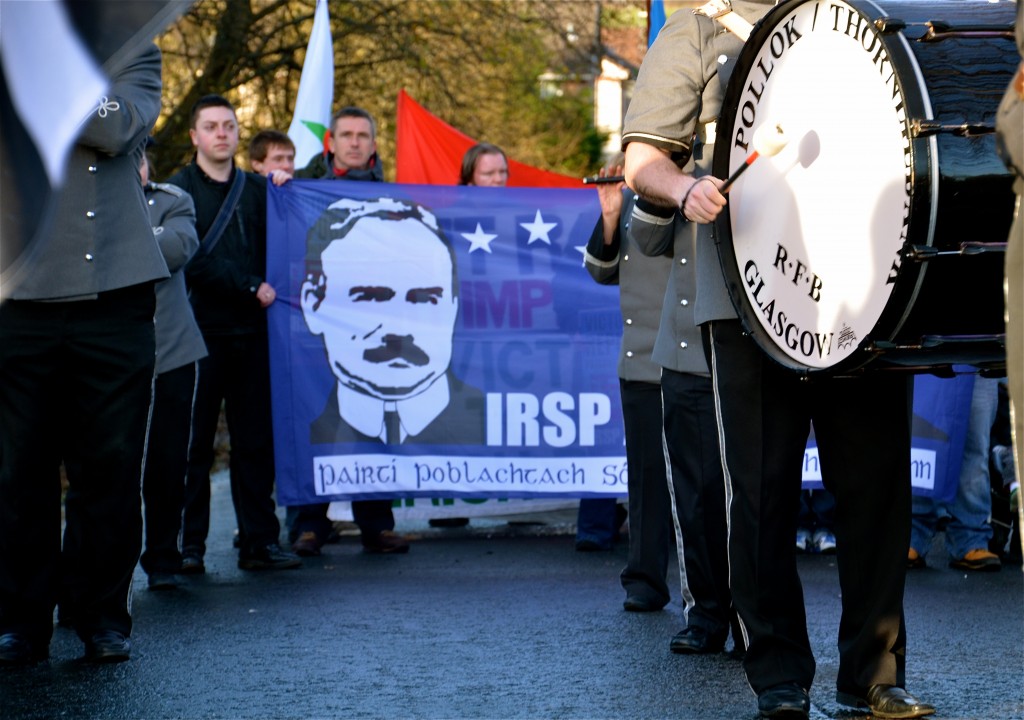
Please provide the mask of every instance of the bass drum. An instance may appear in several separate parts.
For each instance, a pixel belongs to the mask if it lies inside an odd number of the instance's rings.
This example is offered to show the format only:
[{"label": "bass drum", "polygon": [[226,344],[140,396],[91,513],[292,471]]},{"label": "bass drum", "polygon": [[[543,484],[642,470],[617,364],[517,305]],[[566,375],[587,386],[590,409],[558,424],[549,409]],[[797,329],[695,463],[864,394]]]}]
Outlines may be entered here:
[{"label": "bass drum", "polygon": [[1005,367],[1002,282],[1003,257],[1013,210],[1012,177],[996,154],[994,129],[997,106],[1015,70],[1014,3],[979,0],[899,2],[784,0],[756,25],[731,74],[717,131],[713,173],[724,179],[745,163],[754,148],[753,135],[765,122],[781,128],[788,142],[778,155],[758,158],[729,190],[729,203],[715,225],[721,261],[732,298],[745,326],[765,352],[780,364],[802,373],[843,373],[859,368],[897,368],[941,372],[956,363],[994,370]]}]

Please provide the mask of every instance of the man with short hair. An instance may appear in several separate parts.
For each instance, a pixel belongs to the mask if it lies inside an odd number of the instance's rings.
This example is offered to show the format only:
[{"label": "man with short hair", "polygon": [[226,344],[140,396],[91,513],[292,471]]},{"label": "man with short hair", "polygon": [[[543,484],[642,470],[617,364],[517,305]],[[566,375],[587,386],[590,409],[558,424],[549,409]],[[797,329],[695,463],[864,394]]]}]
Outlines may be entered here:
[{"label": "man with short hair", "polygon": [[383,169],[377,155],[376,136],[376,122],[367,111],[359,107],[347,106],[338,110],[332,118],[330,134],[328,138],[328,148],[324,153],[313,156],[305,167],[295,173],[297,179],[344,179],[383,182]]},{"label": "man with short hair", "polygon": [[[311,159],[307,166],[296,173],[297,178],[310,178],[383,182],[383,168],[376,151],[376,124],[372,116],[363,108],[346,106],[337,111],[332,119],[327,151]],[[394,519],[391,500],[370,500],[352,502],[353,519],[360,528],[363,549],[370,553],[405,553],[409,550],[408,540],[394,532]],[[304,556],[316,556],[329,536],[333,526],[327,516],[329,503],[317,503],[298,507],[295,521],[290,531],[295,552]]]},{"label": "man with short hair", "polygon": [[282,170],[290,175],[295,173],[295,147],[293,142],[287,134],[273,129],[266,129],[259,132],[251,139],[248,150],[249,161],[253,171],[265,177],[275,170]]},{"label": "man with short hair", "polygon": [[[239,526],[239,568],[249,570],[297,568],[301,563],[298,557],[278,547],[279,526],[273,498],[274,473],[266,310],[276,299],[275,289],[265,281],[266,249],[266,178],[237,169],[234,160],[240,138],[234,107],[222,96],[209,95],[199,99],[192,111],[190,137],[197,151],[192,163],[168,179],[191,194],[195,202],[200,249],[185,268],[192,305],[210,354],[200,362],[185,498],[182,546],[182,574],[205,573],[204,555],[209,527],[210,479],[216,430],[222,400],[231,439],[230,478],[233,502]],[[292,176],[279,170],[273,174],[273,182],[280,185]]]}]

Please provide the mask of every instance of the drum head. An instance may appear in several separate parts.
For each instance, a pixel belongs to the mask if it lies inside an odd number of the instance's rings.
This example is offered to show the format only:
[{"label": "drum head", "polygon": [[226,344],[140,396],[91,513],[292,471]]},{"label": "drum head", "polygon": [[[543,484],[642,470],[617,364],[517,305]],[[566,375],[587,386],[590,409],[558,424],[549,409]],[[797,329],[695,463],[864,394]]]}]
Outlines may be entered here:
[{"label": "drum head", "polygon": [[[787,367],[804,372],[847,370],[871,359],[863,349],[871,340],[894,295],[905,241],[930,245],[934,220],[934,140],[912,141],[909,117],[932,117],[914,56],[901,33],[881,35],[871,20],[883,14],[872,2],[790,0],[774,8],[755,29],[733,70],[717,131],[715,176],[726,178],[754,152],[754,133],[765,123],[781,126],[789,142],[776,156],[758,158],[729,190],[729,203],[716,228],[722,262],[732,298],[747,329],[770,356]],[[913,294],[913,281],[900,293]],[[889,330],[898,330],[898,317]]]}]

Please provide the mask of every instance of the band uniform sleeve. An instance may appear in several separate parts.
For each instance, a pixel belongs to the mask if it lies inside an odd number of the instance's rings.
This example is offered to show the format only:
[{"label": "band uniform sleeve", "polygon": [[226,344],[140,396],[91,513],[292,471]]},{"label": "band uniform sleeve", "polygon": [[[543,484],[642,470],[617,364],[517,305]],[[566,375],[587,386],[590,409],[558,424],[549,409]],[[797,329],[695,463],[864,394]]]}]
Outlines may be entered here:
[{"label": "band uniform sleeve", "polygon": [[112,84],[83,128],[77,143],[112,156],[125,155],[139,148],[157,120],[161,104],[161,53],[155,45],[144,46],[137,57],[130,61],[111,78]]},{"label": "band uniform sleeve", "polygon": [[159,217],[151,217],[155,236],[169,271],[173,273],[185,265],[198,249],[199,242],[195,226],[195,213],[193,200],[190,195],[176,188],[176,193],[158,189],[154,192],[162,194],[164,202],[159,204],[164,207],[159,213]]},{"label": "band uniform sleeve", "polygon": [[621,223],[617,224],[613,237],[612,243],[607,245],[604,242],[604,226],[603,217],[599,217],[587,244],[584,256],[584,264],[588,272],[595,281],[601,284],[618,284],[621,237],[620,229]]},{"label": "band uniform sleeve", "polygon": [[706,84],[704,51],[701,40],[701,21],[713,22],[683,9],[672,14],[645,57],[640,69],[624,123],[622,142],[623,149],[631,142],[643,142],[668,151],[675,162],[681,166],[688,160],[693,148],[693,139],[700,113],[702,91]]},{"label": "band uniform sleeve", "polygon": [[631,242],[645,255],[654,257],[664,255],[671,255],[674,247],[674,223],[676,210],[672,208],[665,208],[646,201],[642,198],[638,198],[633,208],[629,230]]}]

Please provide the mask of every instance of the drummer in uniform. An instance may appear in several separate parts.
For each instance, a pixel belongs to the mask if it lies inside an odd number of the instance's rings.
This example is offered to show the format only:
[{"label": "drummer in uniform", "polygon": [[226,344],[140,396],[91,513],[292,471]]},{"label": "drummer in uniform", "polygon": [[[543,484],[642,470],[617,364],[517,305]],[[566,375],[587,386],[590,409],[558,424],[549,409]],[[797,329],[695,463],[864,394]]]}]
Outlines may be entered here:
[{"label": "drummer in uniform", "polygon": [[[746,36],[726,28],[755,22],[776,4],[770,0],[734,0],[729,14],[713,18],[683,9],[672,14],[643,62],[624,126],[627,182],[640,196],[662,208],[663,220],[651,211],[648,222],[668,222],[677,211],[688,221],[697,241],[696,322],[700,326],[713,379],[729,506],[730,585],[747,647],[743,665],[763,717],[807,718],[810,705],[809,692],[815,671],[792,540],[796,533],[804,451],[812,419],[815,427],[824,483],[837,499],[835,529],[842,600],[836,701],[889,718],[915,718],[936,711],[904,690],[906,641],[903,601],[911,513],[910,452],[912,386],[910,376],[898,373],[864,374],[854,378],[803,379],[771,361],[743,329],[730,300],[716,251],[713,222],[728,200],[719,190],[724,180],[710,175],[715,128],[727,80]],[[668,315],[683,311],[672,298],[666,298],[662,313]],[[634,215],[634,236],[641,237],[640,219]],[[672,273],[680,275],[688,269],[677,262]]]}]

